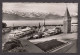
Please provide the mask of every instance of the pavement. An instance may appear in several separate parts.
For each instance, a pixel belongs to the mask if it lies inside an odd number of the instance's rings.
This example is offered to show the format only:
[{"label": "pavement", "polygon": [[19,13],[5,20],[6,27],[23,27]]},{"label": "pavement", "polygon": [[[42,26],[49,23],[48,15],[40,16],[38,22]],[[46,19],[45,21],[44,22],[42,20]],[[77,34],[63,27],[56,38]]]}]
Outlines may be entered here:
[{"label": "pavement", "polygon": [[[31,42],[35,44],[38,43],[48,41],[53,39],[64,40],[69,40],[67,39],[72,40],[76,40],[77,38],[77,33],[72,33],[68,34],[60,34],[52,36],[42,38],[38,39],[28,40]],[[27,38],[22,38],[25,39]]]},{"label": "pavement", "polygon": [[7,34],[2,34],[2,44],[8,41],[9,39],[8,40],[9,34],[10,33],[5,33]]},{"label": "pavement", "polygon": [[18,40],[20,40],[23,47],[24,48],[26,49],[27,53],[43,53],[45,52],[38,47],[29,41],[28,40],[20,39]]},{"label": "pavement", "polygon": [[65,52],[68,53],[77,53],[77,40],[74,40],[73,42],[73,46],[72,44],[71,48],[70,48]]}]

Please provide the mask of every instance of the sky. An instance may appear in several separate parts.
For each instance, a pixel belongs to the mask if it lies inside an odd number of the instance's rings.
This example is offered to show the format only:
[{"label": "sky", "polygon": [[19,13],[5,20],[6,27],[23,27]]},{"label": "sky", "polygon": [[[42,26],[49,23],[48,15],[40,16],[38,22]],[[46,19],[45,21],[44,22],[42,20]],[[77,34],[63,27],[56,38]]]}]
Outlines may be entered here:
[{"label": "sky", "polygon": [[29,12],[36,12],[49,13],[57,14],[63,16],[66,10],[66,6],[67,7],[70,13],[70,15],[74,15],[74,16],[78,15],[78,3],[32,3],[24,2],[26,3],[16,2],[11,3],[13,2],[5,2],[2,4],[2,8],[3,12],[9,11],[13,11],[26,12],[24,13]]}]

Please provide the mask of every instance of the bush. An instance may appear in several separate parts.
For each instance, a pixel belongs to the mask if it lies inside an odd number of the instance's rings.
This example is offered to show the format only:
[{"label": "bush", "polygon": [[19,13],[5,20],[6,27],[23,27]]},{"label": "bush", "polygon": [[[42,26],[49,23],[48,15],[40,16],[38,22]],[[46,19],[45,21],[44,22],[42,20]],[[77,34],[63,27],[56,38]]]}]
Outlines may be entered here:
[{"label": "bush", "polygon": [[2,22],[2,28],[4,28],[8,25],[7,24]]},{"label": "bush", "polygon": [[10,41],[9,41],[4,44],[3,52],[6,52],[10,50],[16,48],[14,47],[18,47],[22,46],[20,41],[19,40],[14,39]]},{"label": "bush", "polygon": [[28,52],[24,49],[26,48],[21,47],[17,47],[13,49],[8,52]]}]

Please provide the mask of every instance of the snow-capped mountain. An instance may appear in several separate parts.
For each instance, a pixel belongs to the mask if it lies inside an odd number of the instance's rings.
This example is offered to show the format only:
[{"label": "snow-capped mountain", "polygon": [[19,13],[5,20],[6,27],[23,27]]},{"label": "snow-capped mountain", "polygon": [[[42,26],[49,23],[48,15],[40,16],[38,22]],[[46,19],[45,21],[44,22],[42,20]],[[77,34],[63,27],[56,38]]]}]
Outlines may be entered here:
[{"label": "snow-capped mountain", "polygon": [[9,20],[16,20],[14,19],[19,20],[29,20],[33,19],[31,20],[40,19],[38,20],[45,19],[62,19],[64,17],[59,15],[58,15],[54,13],[55,14],[50,13],[46,13],[38,12],[25,12],[13,11],[5,11],[7,12],[3,12],[3,19],[6,20],[4,19]]}]

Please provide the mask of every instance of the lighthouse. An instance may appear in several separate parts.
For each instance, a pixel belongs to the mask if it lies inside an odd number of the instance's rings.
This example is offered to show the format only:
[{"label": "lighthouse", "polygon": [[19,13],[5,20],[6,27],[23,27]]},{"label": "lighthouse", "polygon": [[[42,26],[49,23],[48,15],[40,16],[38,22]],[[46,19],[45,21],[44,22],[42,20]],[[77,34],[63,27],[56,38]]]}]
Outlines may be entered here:
[{"label": "lighthouse", "polygon": [[64,16],[63,27],[64,30],[62,31],[65,33],[70,33],[71,31],[71,19],[70,14],[68,8],[66,8],[66,11]]}]

